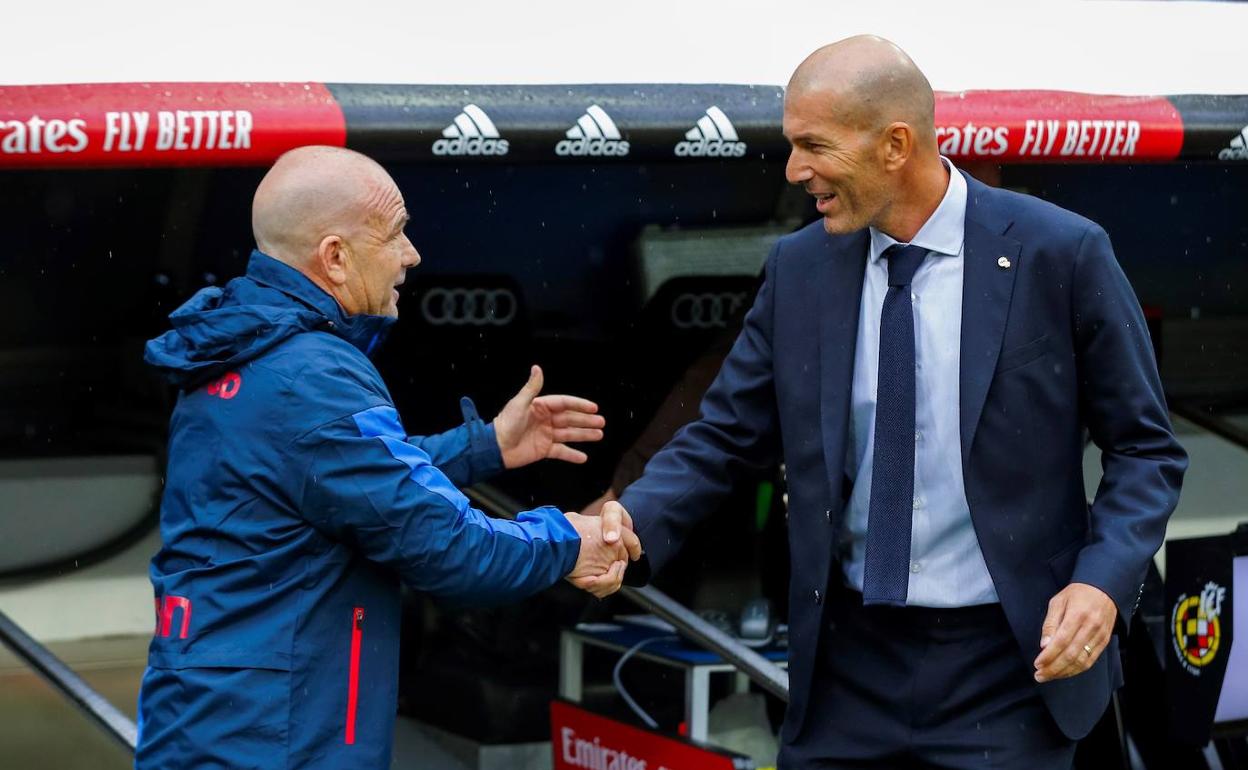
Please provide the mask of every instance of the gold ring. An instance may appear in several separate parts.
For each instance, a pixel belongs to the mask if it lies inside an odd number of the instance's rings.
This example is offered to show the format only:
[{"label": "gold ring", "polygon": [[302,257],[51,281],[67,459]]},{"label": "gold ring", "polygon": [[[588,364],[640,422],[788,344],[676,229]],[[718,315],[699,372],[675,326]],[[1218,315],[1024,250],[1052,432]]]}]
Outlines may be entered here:
[{"label": "gold ring", "polygon": [[1089,656],[1092,655],[1093,651],[1091,647],[1089,645],[1085,644],[1083,647],[1084,652],[1088,654]]}]

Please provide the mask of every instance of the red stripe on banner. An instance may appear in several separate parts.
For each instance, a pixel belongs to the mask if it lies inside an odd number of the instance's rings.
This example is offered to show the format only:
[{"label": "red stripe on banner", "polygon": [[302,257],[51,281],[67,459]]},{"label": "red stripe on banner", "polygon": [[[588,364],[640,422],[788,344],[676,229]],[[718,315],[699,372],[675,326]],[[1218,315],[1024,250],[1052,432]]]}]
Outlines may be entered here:
[{"label": "red stripe on banner", "polygon": [[955,158],[1018,162],[1122,162],[1171,160],[1177,157],[1183,144],[1184,125],[1177,108],[1164,97],[1108,96],[1056,91],[972,91],[956,93],[942,92],[936,95],[936,121],[938,141],[942,154]]},{"label": "red stripe on banner", "polygon": [[0,168],[41,167],[196,166],[266,165],[288,149],[309,144],[345,145],[346,128],[342,110],[323,83],[136,83],[33,86],[0,86]]},{"label": "red stripe on banner", "polygon": [[598,770],[602,768],[616,768],[632,770],[733,770],[737,766],[731,754],[696,745],[601,716],[569,703],[554,701],[551,705],[552,749],[554,770]]}]

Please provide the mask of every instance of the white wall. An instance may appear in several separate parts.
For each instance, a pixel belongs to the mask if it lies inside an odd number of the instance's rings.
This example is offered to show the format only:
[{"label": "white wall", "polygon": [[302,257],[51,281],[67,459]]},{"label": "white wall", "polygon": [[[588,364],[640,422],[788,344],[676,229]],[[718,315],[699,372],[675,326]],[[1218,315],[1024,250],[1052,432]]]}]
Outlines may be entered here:
[{"label": "white wall", "polygon": [[5,39],[0,49],[0,83],[276,80],[391,83],[569,83],[652,82],[784,84],[795,65],[817,46],[860,32],[880,33],[905,47],[939,90],[1048,88],[1114,94],[1245,93],[1243,35],[1248,26],[1248,5],[1234,3],[1083,0],[969,2],[965,0],[778,4],[725,0],[713,3],[652,0],[587,4],[561,0],[450,2],[303,0],[218,0],[209,4],[140,0],[123,3],[71,2],[10,4],[4,15]]}]

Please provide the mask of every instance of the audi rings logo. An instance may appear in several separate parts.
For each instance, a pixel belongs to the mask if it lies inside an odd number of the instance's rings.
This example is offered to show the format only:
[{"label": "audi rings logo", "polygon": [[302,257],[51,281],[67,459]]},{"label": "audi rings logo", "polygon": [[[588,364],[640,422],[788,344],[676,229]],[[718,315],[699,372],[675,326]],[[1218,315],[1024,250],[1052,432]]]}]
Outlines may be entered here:
[{"label": "audi rings logo", "polygon": [[677,296],[671,305],[671,319],[674,326],[681,329],[705,329],[726,327],[729,319],[747,299],[747,292],[715,292],[697,293],[687,292]]},{"label": "audi rings logo", "polygon": [[510,289],[464,288],[435,288],[426,292],[421,302],[421,312],[425,321],[434,326],[505,326],[515,319],[518,308],[518,300]]}]

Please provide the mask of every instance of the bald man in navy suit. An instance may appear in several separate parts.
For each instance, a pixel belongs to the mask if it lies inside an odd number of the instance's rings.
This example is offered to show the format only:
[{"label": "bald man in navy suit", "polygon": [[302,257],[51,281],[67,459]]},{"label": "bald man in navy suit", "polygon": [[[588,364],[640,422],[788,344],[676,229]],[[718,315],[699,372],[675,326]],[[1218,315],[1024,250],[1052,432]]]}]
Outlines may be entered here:
[{"label": "bald man in navy suit", "polygon": [[[786,462],[790,505],[790,702],[782,732],[781,767],[1067,767],[1122,680],[1117,638],[1135,611],[1147,565],[1160,545],[1188,462],[1172,431],[1144,318],[1102,227],[1033,197],[987,187],[962,173],[936,149],[933,89],[905,52],[878,37],[856,37],[822,48],[803,61],[785,91],[784,132],[792,148],[786,176],[813,196],[822,220],[780,240],[766,262],[764,282],[741,333],[694,420],[651,460],[643,475],[601,513],[609,541],[625,526],[638,533],[647,556],[629,569],[625,582],[639,584],[669,560],[688,532],[729,493],[740,468]],[[1085,430],[1103,453],[1104,477],[1090,506],[1081,469]]]}]

